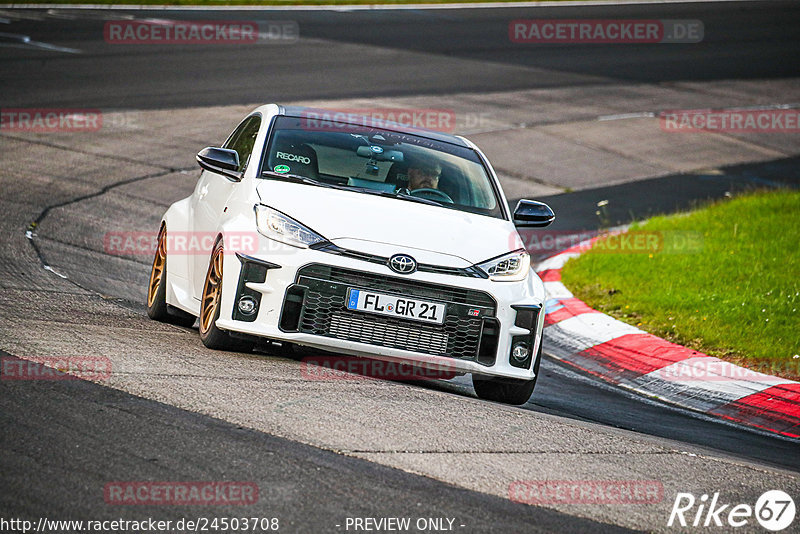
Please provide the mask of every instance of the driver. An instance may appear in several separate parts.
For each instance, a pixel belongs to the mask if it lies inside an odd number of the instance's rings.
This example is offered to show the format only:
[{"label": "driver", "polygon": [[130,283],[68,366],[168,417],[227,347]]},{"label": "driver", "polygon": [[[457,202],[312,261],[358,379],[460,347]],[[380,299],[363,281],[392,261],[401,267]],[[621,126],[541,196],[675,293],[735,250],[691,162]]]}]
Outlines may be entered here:
[{"label": "driver", "polygon": [[421,156],[416,156],[409,161],[407,173],[408,179],[408,189],[412,191],[420,189],[438,189],[438,184],[442,169],[440,163],[432,158]]}]

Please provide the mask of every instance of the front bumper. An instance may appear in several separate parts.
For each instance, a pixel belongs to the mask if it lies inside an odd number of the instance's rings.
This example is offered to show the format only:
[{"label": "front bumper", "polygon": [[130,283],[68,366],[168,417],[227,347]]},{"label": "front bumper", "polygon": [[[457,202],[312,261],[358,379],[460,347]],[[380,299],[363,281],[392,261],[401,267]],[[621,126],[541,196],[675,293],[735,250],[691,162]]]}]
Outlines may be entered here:
[{"label": "front bumper", "polygon": [[[352,355],[394,361],[408,361],[424,367],[450,368],[458,372],[526,379],[534,378],[534,359],[538,353],[544,321],[544,291],[542,283],[534,273],[521,282],[494,282],[486,279],[419,271],[408,275],[395,274],[388,266],[312,249],[299,249],[260,237],[259,254],[225,254],[223,292],[218,328]],[[346,309],[344,300],[348,287],[447,303],[447,316],[444,325],[433,325],[395,318],[364,314]],[[238,309],[237,302],[245,295],[256,301],[258,310],[247,317]],[[530,355],[527,361],[517,362],[510,357],[513,344],[526,343]]]}]

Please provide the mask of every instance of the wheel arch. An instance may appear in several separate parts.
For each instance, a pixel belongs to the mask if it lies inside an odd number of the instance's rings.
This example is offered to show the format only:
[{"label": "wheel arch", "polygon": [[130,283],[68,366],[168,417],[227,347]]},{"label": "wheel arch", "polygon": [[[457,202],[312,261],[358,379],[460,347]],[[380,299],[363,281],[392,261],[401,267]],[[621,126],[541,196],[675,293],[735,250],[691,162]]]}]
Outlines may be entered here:
[{"label": "wheel arch", "polygon": [[[167,282],[166,303],[194,315],[199,315],[199,307],[192,301],[189,271],[190,267],[188,260],[189,256],[185,254],[170,254],[168,246],[165,277]],[[162,217],[159,230],[165,226],[168,238],[178,232],[189,232],[190,202],[190,197],[174,203],[168,208]]]}]

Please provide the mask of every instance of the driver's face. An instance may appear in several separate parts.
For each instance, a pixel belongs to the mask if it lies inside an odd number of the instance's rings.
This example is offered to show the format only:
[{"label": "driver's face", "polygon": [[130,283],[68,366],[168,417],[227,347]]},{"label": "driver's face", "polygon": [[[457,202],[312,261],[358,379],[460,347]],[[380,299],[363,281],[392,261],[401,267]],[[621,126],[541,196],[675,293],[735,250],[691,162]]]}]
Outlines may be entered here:
[{"label": "driver's face", "polygon": [[417,168],[411,168],[408,170],[409,184],[409,189],[412,190],[427,188],[438,189],[439,173],[437,170],[429,170]]}]

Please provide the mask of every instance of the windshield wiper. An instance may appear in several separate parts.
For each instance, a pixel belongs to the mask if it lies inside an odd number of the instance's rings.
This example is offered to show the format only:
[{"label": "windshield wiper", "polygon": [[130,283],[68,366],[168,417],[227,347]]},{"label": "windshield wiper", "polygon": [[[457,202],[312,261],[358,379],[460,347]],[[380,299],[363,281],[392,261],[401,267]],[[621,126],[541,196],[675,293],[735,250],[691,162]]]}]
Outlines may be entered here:
[{"label": "windshield wiper", "polygon": [[412,196],[412,195],[400,192],[394,193],[395,198],[399,198],[399,199],[432,205],[443,207],[443,204],[435,200],[418,197]]},{"label": "windshield wiper", "polygon": [[266,170],[261,173],[262,176],[268,176],[278,180],[311,185],[323,186],[324,187],[329,185],[301,175],[284,173],[280,173],[273,171]]},{"label": "windshield wiper", "polygon": [[401,192],[393,192],[376,190],[365,188],[347,188],[365,193],[380,196],[425,204],[439,206],[443,206],[443,204],[433,200],[417,197]]},{"label": "windshield wiper", "polygon": [[266,170],[261,173],[262,176],[268,176],[274,179],[295,183],[300,183],[329,188],[341,189],[340,186],[319,181],[303,176],[295,174],[281,173]]},{"label": "windshield wiper", "polygon": [[353,191],[380,196],[438,206],[443,206],[442,204],[433,200],[413,196],[406,193],[375,190],[367,188],[332,184],[315,180],[304,176],[286,173],[279,173],[267,170],[262,172],[262,176],[268,176],[274,179],[291,182],[349,191]]}]

